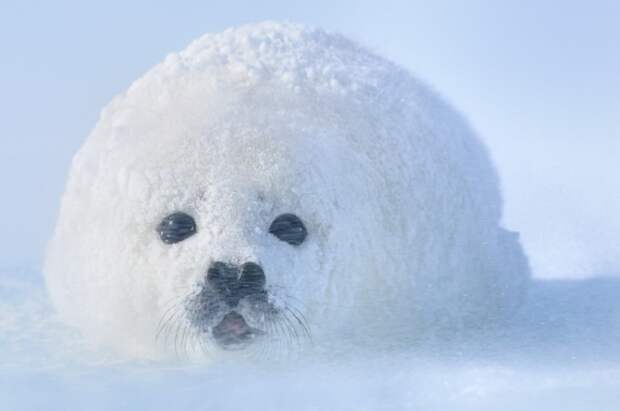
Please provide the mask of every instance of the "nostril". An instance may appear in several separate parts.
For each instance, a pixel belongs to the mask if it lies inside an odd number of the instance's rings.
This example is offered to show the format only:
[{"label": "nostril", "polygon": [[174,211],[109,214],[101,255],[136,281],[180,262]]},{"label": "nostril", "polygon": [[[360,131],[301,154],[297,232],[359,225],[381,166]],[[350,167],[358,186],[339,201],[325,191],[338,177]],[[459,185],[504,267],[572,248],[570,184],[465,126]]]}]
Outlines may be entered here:
[{"label": "nostril", "polygon": [[244,263],[241,269],[241,275],[239,281],[239,285],[241,289],[245,291],[246,294],[250,294],[252,293],[261,291],[264,287],[266,282],[266,278],[263,270],[261,266],[257,264],[252,262]]},{"label": "nostril", "polygon": [[238,270],[236,266],[217,261],[213,263],[209,268],[207,272],[207,281],[214,287],[222,291],[231,291],[234,287],[237,281]]},{"label": "nostril", "polygon": [[240,267],[236,265],[217,261],[212,263],[207,272],[206,281],[212,290],[213,290],[225,301],[227,305],[233,308],[238,304],[241,299],[250,296],[258,296],[264,293],[264,289],[266,282],[265,274],[261,266],[252,262],[247,262]]}]

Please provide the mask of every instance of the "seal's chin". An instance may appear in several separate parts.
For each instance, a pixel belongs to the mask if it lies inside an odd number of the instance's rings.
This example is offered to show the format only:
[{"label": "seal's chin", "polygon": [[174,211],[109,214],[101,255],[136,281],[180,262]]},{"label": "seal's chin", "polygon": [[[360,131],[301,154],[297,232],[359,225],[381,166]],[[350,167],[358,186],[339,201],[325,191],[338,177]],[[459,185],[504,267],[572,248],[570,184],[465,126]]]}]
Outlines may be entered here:
[{"label": "seal's chin", "polygon": [[231,311],[223,317],[221,321],[212,330],[212,334],[216,342],[224,349],[239,349],[246,346],[264,332],[258,329],[250,327],[245,320],[243,316],[235,311]]}]

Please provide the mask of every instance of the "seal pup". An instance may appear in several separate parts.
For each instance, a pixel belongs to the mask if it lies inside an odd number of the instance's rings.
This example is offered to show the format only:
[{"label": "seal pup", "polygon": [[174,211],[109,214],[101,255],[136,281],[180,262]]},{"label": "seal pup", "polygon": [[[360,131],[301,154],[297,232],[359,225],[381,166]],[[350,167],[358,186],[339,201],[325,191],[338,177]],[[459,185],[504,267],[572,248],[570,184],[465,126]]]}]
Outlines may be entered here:
[{"label": "seal pup", "polygon": [[437,95],[402,68],[337,34],[293,24],[265,22],[205,35],[180,52],[172,54],[114,99],[103,111],[92,133],[74,158],[45,265],[47,287],[60,315],[95,341],[133,357],[160,358],[179,352],[213,352],[257,346],[287,347],[311,335],[315,341],[373,338],[379,342],[436,329],[454,329],[489,324],[510,314],[522,299],[530,271],[517,235],[500,227],[502,205],[496,173],[485,149],[465,120]]}]

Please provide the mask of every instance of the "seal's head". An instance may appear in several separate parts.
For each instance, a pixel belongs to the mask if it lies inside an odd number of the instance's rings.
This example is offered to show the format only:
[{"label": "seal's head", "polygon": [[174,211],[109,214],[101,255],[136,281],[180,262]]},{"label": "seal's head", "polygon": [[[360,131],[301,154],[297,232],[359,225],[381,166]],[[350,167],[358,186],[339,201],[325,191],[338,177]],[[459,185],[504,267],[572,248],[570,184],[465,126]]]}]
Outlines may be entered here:
[{"label": "seal's head", "polygon": [[45,267],[49,291],[62,316],[96,339],[133,355],[154,357],[166,352],[238,348],[276,342],[290,345],[312,334],[317,340],[326,336],[383,336],[398,330],[417,332],[430,326],[486,321],[512,309],[520,298],[528,267],[515,236],[498,227],[501,206],[495,174],[482,146],[457,114],[403,70],[338,35],[288,24],[264,23],[204,36],[179,53],[170,55],[109,105],[74,160]]}]

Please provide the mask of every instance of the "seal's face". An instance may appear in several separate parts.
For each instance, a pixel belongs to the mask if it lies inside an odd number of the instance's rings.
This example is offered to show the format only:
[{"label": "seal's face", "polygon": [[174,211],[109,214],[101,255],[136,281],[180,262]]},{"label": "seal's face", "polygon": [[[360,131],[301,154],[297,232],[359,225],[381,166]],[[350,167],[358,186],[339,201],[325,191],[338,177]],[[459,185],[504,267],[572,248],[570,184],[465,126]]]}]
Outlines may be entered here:
[{"label": "seal's face", "polygon": [[[211,351],[213,346],[226,349],[241,349],[259,341],[291,339],[305,339],[309,333],[305,309],[307,301],[326,276],[319,267],[323,224],[317,223],[316,202],[304,197],[315,190],[303,177],[290,152],[278,151],[274,138],[260,133],[249,133],[245,136],[230,136],[226,139],[209,136],[210,144],[196,151],[205,135],[192,136],[194,149],[179,155],[193,167],[176,166],[169,168],[163,174],[172,176],[170,186],[163,184],[153,187],[150,195],[164,199],[159,210],[149,210],[149,237],[141,239],[142,254],[150,256],[140,273],[157,272],[159,279],[152,283],[158,302],[155,317],[158,321],[156,332],[158,343],[165,346],[178,345],[177,350],[195,350],[200,347]],[[165,170],[165,162],[154,159],[153,170]],[[221,158],[236,158],[238,162],[222,162]],[[307,277],[315,277],[315,281],[307,282]]]},{"label": "seal's face", "polygon": [[[374,172],[344,137],[346,122],[325,124],[316,121],[313,113],[298,109],[296,123],[290,124],[278,117],[278,107],[266,107],[232,119],[221,113],[222,123],[235,125],[226,129],[207,127],[170,143],[159,155],[150,155],[141,165],[162,180],[149,186],[148,195],[127,206],[142,220],[134,254],[147,256],[144,264],[127,276],[137,279],[132,288],[142,287],[146,275],[157,301],[149,318],[157,320],[152,326],[159,344],[181,350],[241,349],[267,343],[271,347],[295,346],[322,332],[356,326],[354,318],[366,309],[381,318],[377,306],[391,307],[385,289],[395,287],[405,293],[408,283],[396,284],[394,261],[372,250],[376,243],[386,244],[399,239],[390,237],[380,203],[387,198],[375,195],[380,189],[367,174]],[[152,202],[156,207],[143,207]]]},{"label": "seal's face", "polygon": [[[286,306],[278,308],[270,298],[270,293],[266,285],[266,276],[262,266],[254,262],[245,262],[240,265],[228,262],[215,261],[210,264],[203,281],[199,285],[197,291],[188,297],[184,306],[192,327],[198,332],[210,336],[223,348],[234,348],[242,346],[273,329],[274,324],[278,324],[293,333],[299,324],[307,331],[302,319],[304,315]],[[162,220],[157,229],[162,242],[166,244],[176,244],[196,234],[198,229],[195,220],[190,215],[180,212],[175,212]],[[302,221],[295,214],[281,214],[271,224],[268,232],[280,240],[294,247],[300,246],[307,238],[307,230]],[[241,312],[246,313],[260,328],[251,327]],[[169,324],[163,323],[162,328]]]},{"label": "seal's face", "polygon": [[[399,300],[407,310],[410,283],[398,257],[406,246],[399,231],[401,214],[389,212],[395,201],[384,190],[385,181],[363,147],[350,139],[373,139],[369,127],[351,133],[350,122],[363,114],[355,113],[328,121],[316,121],[337,110],[333,107],[306,107],[304,98],[275,97],[273,87],[267,96],[252,96],[264,104],[250,106],[251,96],[236,97],[250,107],[244,112],[237,100],[230,104],[235,110],[202,107],[198,114],[181,99],[166,107],[158,117],[144,117],[145,110],[131,107],[97,128],[75,160],[64,203],[48,264],[59,268],[49,285],[55,302],[69,320],[100,341],[139,356],[159,357],[164,353],[179,355],[254,347],[262,351],[289,348],[332,331],[361,334],[372,319],[387,325],[387,314],[397,316],[393,301]],[[177,122],[186,115],[194,121]]]},{"label": "seal's face", "polygon": [[[365,168],[355,168],[354,153],[341,137],[342,129],[318,123],[309,114],[299,110],[296,124],[288,124],[278,116],[278,108],[267,107],[245,114],[223,112],[197,130],[181,130],[168,137],[157,150],[151,149],[149,138],[125,148],[136,163],[128,179],[150,178],[143,190],[130,185],[117,196],[117,209],[106,209],[110,222],[101,228],[119,240],[107,266],[117,265],[112,271],[128,292],[113,296],[127,300],[113,306],[136,307],[142,313],[137,316],[138,325],[122,325],[133,333],[142,328],[144,341],[154,340],[167,351],[192,351],[270,346],[297,346],[346,315],[354,299],[351,294],[366,277],[369,241],[362,232],[371,229],[371,221],[360,225],[359,208],[375,209]],[[140,135],[154,134],[167,127],[154,119]],[[122,157],[124,143],[112,154]],[[119,313],[118,321],[130,320]],[[124,135],[121,141],[132,141]],[[363,286],[373,286],[368,280]]]}]

